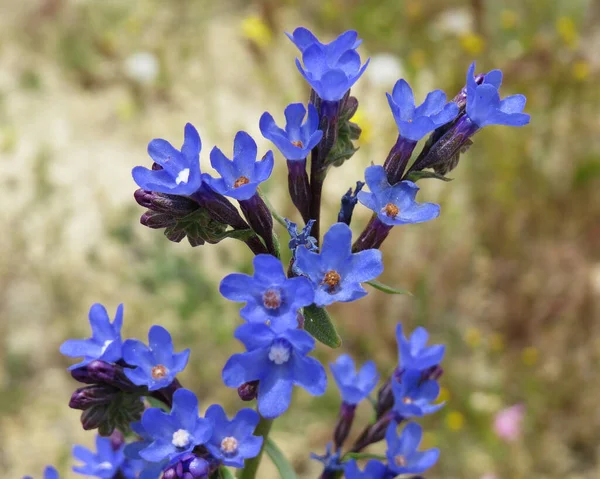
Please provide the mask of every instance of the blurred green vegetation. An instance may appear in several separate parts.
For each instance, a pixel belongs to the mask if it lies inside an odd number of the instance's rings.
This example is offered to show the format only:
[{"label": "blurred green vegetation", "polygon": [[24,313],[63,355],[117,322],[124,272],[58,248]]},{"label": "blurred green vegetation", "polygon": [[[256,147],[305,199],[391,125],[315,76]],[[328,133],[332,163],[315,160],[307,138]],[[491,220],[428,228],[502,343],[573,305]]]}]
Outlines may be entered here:
[{"label": "blurred green vegetation", "polygon": [[[356,118],[363,128],[360,152],[326,181],[325,218],[333,222],[339,198],[370,162],[382,163],[396,132],[383,95],[393,87],[394,72],[410,81],[420,99],[432,88],[443,88],[451,97],[462,87],[468,63],[477,59],[479,72],[500,67],[504,73],[503,94],[526,93],[532,124],[522,129],[491,127],[478,134],[448,184],[422,180],[422,198],[441,202],[443,215],[432,223],[395,229],[383,247],[386,263],[384,282],[412,290],[414,297],[385,297],[377,291],[355,304],[332,307],[347,351],[360,361],[374,357],[385,376],[397,361],[393,325],[427,326],[436,342],[447,343],[442,412],[424,421],[426,446],[440,446],[443,456],[429,478],[478,478],[491,473],[498,478],[590,479],[600,477],[600,137],[600,60],[600,3],[591,1],[326,0],[282,1],[33,0],[0,2],[0,148],[3,231],[0,242],[0,467],[7,478],[40,473],[44,464],[54,462],[67,476],[71,443],[91,443],[92,434],[81,432],[77,413],[66,406],[73,385],[64,369],[69,363],[56,352],[63,339],[87,335],[86,311],[97,300],[113,311],[119,302],[125,302],[125,335],[143,338],[153,322],[170,327],[177,345],[192,348],[192,362],[181,380],[198,394],[204,407],[218,400],[232,411],[242,406],[234,393],[221,385],[220,367],[239,346],[231,335],[238,321],[236,307],[218,296],[218,282],[228,272],[249,270],[250,255],[235,241],[197,248],[169,243],[160,233],[140,227],[129,172],[132,166],[146,163],[145,144],[156,135],[177,143],[186,120],[198,125],[204,142],[203,163],[213,144],[229,149],[235,130],[246,129],[258,138],[258,116],[267,109],[279,119],[286,103],[306,98],[307,90],[292,64],[296,53],[283,34],[302,23],[326,39],[352,27],[365,39],[361,51],[374,60],[355,92],[362,104]],[[317,477],[319,465],[308,459],[309,451],[321,452],[330,437],[339,403],[332,385],[323,399],[296,392],[293,412],[279,420],[275,437],[303,477]],[[526,406],[522,438],[508,445],[494,434],[493,417],[500,409],[520,402]],[[297,218],[285,192],[285,169],[281,161],[267,189],[273,203],[286,215]],[[338,353],[318,348],[319,359],[332,360]],[[357,209],[356,233],[369,215]],[[370,413],[365,405],[358,418],[366,422]]]}]

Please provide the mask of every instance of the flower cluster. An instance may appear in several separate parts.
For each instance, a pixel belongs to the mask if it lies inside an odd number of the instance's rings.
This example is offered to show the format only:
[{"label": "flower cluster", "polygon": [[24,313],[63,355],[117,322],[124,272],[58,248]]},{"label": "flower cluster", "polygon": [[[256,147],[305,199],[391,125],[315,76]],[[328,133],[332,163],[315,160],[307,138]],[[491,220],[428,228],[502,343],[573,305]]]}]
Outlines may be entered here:
[{"label": "flower cluster", "polygon": [[[229,467],[241,469],[238,478],[254,479],[264,449],[280,470],[291,467],[268,436],[273,420],[289,410],[295,385],[314,396],[323,395],[328,384],[325,368],[313,355],[318,343],[334,348],[342,343],[327,308],[332,304],[358,301],[369,293],[367,286],[392,294],[404,292],[376,281],[385,268],[380,247],[394,227],[431,221],[440,215],[440,205],[416,200],[420,178],[446,179],[443,175],[455,167],[477,131],[491,124],[522,126],[529,122],[522,94],[500,99],[498,92],[503,76],[498,69],[475,77],[474,64],[469,68],[465,87],[449,103],[441,90],[431,91],[417,107],[412,89],[404,79],[398,79],[387,99],[399,134],[384,163],[366,168],[363,179],[341,196],[338,222],[329,226],[321,239],[321,206],[325,176],[354,155],[361,129],[351,121],[359,102],[349,92],[368,66],[357,51],[362,42],[355,31],[348,31],[326,45],[305,28],[298,28],[288,36],[301,53],[296,66],[311,88],[309,104],[293,103],[285,107],[283,128],[268,111],[259,118],[260,133],[274,144],[287,163],[289,196],[304,223],[301,227],[278,214],[259,188],[272,174],[276,157],[271,150],[259,157],[256,141],[243,130],[234,135],[232,159],[215,146],[210,153],[210,163],[219,176],[203,173],[200,168],[201,138],[195,126],[185,124],[183,145],[179,150],[164,139],[154,139],[148,145],[151,167],[136,166],[131,173],[139,188],[133,196],[146,210],[139,222],[152,229],[163,229],[168,239],[177,243],[187,237],[192,246],[217,243],[229,237],[244,242],[254,255],[252,275],[233,272],[221,280],[219,291],[228,300],[242,304],[239,311],[241,322],[233,334],[244,348],[230,357],[222,369],[223,384],[236,390],[242,401],[256,401],[256,408],[242,408],[230,419],[221,405],[213,404],[201,416],[197,396],[178,380],[190,358],[189,348],[176,352],[170,332],[156,324],[148,331],[148,342],[122,338],[123,304],[118,307],[113,321],[102,304],[94,304],[89,311],[91,338],[66,340],[60,348],[62,355],[83,359],[69,368],[72,377],[83,385],[72,393],[69,407],[80,410],[83,429],[97,429],[96,453],[77,445],[72,453],[81,464],[72,469],[77,473],[104,479],[213,479],[230,476]],[[325,464],[321,478],[388,479],[401,475],[420,475],[437,463],[439,450],[419,451],[423,430],[414,420],[437,411],[444,345],[427,346],[428,332],[417,327],[407,340],[400,324],[396,331],[399,353],[398,366],[380,386],[376,398],[370,398],[380,379],[375,364],[367,360],[357,373],[351,356],[343,354],[329,367],[343,399],[327,453],[317,458]],[[344,453],[358,405],[369,397],[375,416]],[[358,203],[372,211],[371,219],[353,241],[352,216]],[[360,465],[364,448],[385,439],[387,455]],[[288,252],[282,252],[275,222],[289,235]],[[410,162],[418,141],[429,135],[420,153]],[[58,472],[49,466],[44,473],[45,479],[58,479]]]}]

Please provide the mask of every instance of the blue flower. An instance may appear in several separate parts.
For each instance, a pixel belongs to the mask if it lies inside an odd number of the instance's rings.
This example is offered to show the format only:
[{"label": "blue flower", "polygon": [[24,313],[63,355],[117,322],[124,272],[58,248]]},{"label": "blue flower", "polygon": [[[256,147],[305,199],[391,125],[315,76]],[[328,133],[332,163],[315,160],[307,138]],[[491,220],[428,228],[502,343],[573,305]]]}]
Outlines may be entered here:
[{"label": "blue flower", "polygon": [[417,451],[422,438],[422,427],[415,423],[410,423],[405,426],[400,436],[397,435],[398,422],[392,421],[388,427],[386,433],[388,468],[397,475],[404,474],[419,474],[430,468],[437,462],[439,455],[439,450],[436,448],[421,452]]},{"label": "blue flower", "polygon": [[420,106],[416,107],[412,89],[405,80],[401,79],[395,85],[391,94],[387,94],[388,101],[401,136],[416,142],[437,128],[453,120],[459,114],[459,107],[453,102],[446,103],[446,94],[440,90],[436,90],[429,93],[424,101]]},{"label": "blue flower", "polygon": [[312,304],[315,295],[310,281],[303,277],[287,278],[281,262],[273,256],[265,254],[256,255],[253,261],[254,269],[254,276],[237,273],[228,275],[221,281],[220,292],[226,298],[233,301],[246,302],[245,306],[241,309],[240,314],[246,321],[256,323],[266,323],[278,332],[298,327],[297,315],[300,308]]},{"label": "blue flower", "polygon": [[234,336],[245,345],[247,352],[233,355],[227,362],[222,373],[224,383],[229,387],[236,388],[249,381],[259,381],[258,392],[258,411],[264,418],[274,418],[284,413],[289,406],[294,385],[302,387],[313,395],[320,395],[325,392],[327,380],[324,368],[317,360],[306,356],[315,347],[315,341],[310,334],[303,330],[297,329],[277,333],[264,324],[247,323],[238,327]]},{"label": "blue flower", "polygon": [[[44,470],[44,472],[43,479],[60,479],[58,472],[55,468],[51,466],[47,466]],[[30,476],[26,476],[22,478],[25,479],[32,479],[32,477]]]},{"label": "blue flower", "polygon": [[165,387],[172,383],[178,373],[184,370],[189,358],[190,350],[187,349],[179,353],[174,353],[172,339],[168,331],[162,327],[156,325],[151,327],[148,336],[150,349],[139,340],[126,340],[123,345],[123,359],[130,365],[136,368],[124,368],[124,374],[137,386],[147,386],[151,392]]},{"label": "blue flower", "polygon": [[253,435],[260,418],[254,410],[247,408],[240,410],[233,419],[229,420],[221,406],[215,404],[208,408],[204,417],[213,423],[213,433],[205,446],[214,457],[221,461],[224,465],[239,468],[244,467],[244,460],[255,457],[260,451],[264,438]]},{"label": "blue flower", "polygon": [[501,101],[498,90],[502,81],[502,74],[499,70],[495,70],[487,74],[482,84],[478,85],[474,77],[475,61],[470,66],[466,76],[467,96],[467,100],[466,111],[469,118],[480,128],[489,125],[523,126],[529,123],[531,115],[522,113],[526,103],[526,97],[520,94],[508,96]]},{"label": "blue flower", "polygon": [[442,408],[444,404],[431,404],[438,398],[440,391],[440,385],[434,380],[427,379],[423,380],[422,372],[417,370],[405,370],[399,381],[392,380],[392,388],[394,396],[394,412],[398,418],[421,417],[435,412]]},{"label": "blue flower", "polygon": [[287,160],[304,160],[315,146],[320,142],[323,136],[323,132],[318,129],[319,125],[319,115],[314,105],[308,104],[308,113],[306,121],[302,124],[307,111],[302,103],[294,103],[286,107],[285,111],[286,123],[285,130],[279,128],[270,114],[266,112],[260,117],[260,129],[263,136],[267,139],[273,142]]},{"label": "blue flower", "polygon": [[369,395],[376,385],[379,379],[379,375],[374,362],[370,361],[365,362],[361,369],[356,374],[354,362],[349,355],[345,354],[338,357],[334,363],[330,363],[330,368],[341,394],[343,402],[352,405],[356,405]]},{"label": "blue flower", "polygon": [[288,244],[289,249],[290,249],[295,257],[295,250],[301,245],[311,251],[319,251],[314,237],[310,236],[310,232],[315,221],[314,219],[309,220],[301,231],[298,231],[297,224],[285,218],[285,221],[287,226],[287,230],[290,236],[290,240]]},{"label": "blue flower", "polygon": [[196,446],[205,444],[212,434],[212,424],[208,420],[198,417],[198,401],[193,392],[183,388],[177,390],[173,396],[173,405],[169,414],[158,408],[150,408],[145,411],[142,417],[142,424],[148,436],[152,439],[152,443],[139,451],[139,455],[145,460],[153,462],[159,462],[167,458],[171,460],[183,453],[192,451]]},{"label": "blue flower", "polygon": [[233,160],[230,160],[215,146],[210,154],[211,165],[220,174],[222,178],[213,178],[207,175],[203,175],[209,185],[215,192],[240,200],[246,200],[255,195],[258,185],[270,177],[274,164],[274,159],[272,151],[268,151],[261,161],[256,161],[257,155],[257,146],[255,142],[246,132],[241,131],[236,134],[234,141]]},{"label": "blue flower", "polygon": [[141,457],[139,453],[143,449],[149,446],[153,442],[153,438],[147,433],[140,420],[130,424],[132,431],[138,435],[142,440],[126,444],[124,448],[124,456],[131,462],[141,462],[142,464],[139,479],[158,479],[169,461],[167,457],[159,462],[150,462]]},{"label": "blue flower", "polygon": [[157,170],[138,166],[132,170],[133,179],[142,189],[162,193],[186,196],[190,196],[200,188],[202,181],[199,156],[201,148],[201,141],[198,133],[192,124],[187,123],[184,130],[184,142],[180,152],[164,139],[153,139],[148,146],[148,155],[162,168]]},{"label": "blue flower", "polygon": [[[310,457],[312,459],[318,461],[322,463],[324,467],[324,472],[328,473],[329,472],[339,471],[343,470],[344,466],[341,462],[341,450],[334,451],[332,442],[328,442],[326,446],[326,451],[324,455],[320,455],[311,452]],[[328,474],[322,474],[326,476]]]},{"label": "blue flower", "polygon": [[376,460],[370,460],[363,471],[361,472],[355,460],[353,459],[345,463],[344,474],[346,479],[386,479],[387,468],[384,464]]},{"label": "blue flower", "polygon": [[392,186],[388,182],[384,166],[374,165],[367,168],[365,172],[365,180],[371,192],[358,192],[358,199],[362,204],[376,213],[379,220],[389,226],[418,223],[428,221],[438,217],[440,213],[440,206],[433,203],[416,203],[415,198],[419,188],[416,184],[408,180],[402,181]]},{"label": "blue flower", "polygon": [[86,365],[95,360],[101,360],[107,362],[115,362],[122,358],[122,348],[121,331],[123,320],[123,304],[119,305],[116,312],[114,322],[111,324],[107,311],[103,305],[97,303],[92,305],[89,311],[89,320],[92,331],[92,337],[84,340],[71,339],[64,342],[60,347],[60,351],[63,355],[71,357],[84,357],[83,361],[68,368],[70,370]]},{"label": "blue flower", "polygon": [[366,295],[367,293],[360,283],[371,280],[380,275],[383,270],[382,254],[379,250],[372,249],[353,254],[351,250],[352,233],[349,227],[343,223],[333,224],[325,235],[320,254],[301,248],[296,251],[296,268],[310,279],[315,290],[315,304],[320,307],[325,306],[337,301],[346,302],[353,301]]},{"label": "blue flower", "polygon": [[112,479],[119,471],[124,463],[125,459],[123,452],[123,447],[114,450],[109,437],[102,437],[98,435],[96,438],[96,454],[83,446],[77,445],[73,447],[73,456],[78,460],[85,464],[73,467],[73,471],[79,474],[91,476],[103,479]]},{"label": "blue flower", "polygon": [[399,368],[406,369],[424,370],[437,365],[441,362],[445,352],[445,345],[438,345],[426,346],[429,336],[426,330],[421,327],[416,328],[413,332],[409,340],[404,337],[402,325],[399,323],[396,330],[396,334],[399,350]]},{"label": "blue flower", "polygon": [[302,64],[296,58],[296,64],[300,72],[322,100],[331,101],[339,101],[364,72],[368,64],[369,60],[361,67],[361,61],[360,56],[355,50],[361,42],[357,40],[357,33],[353,31],[345,32],[332,42],[328,44],[322,44],[309,32],[304,29],[300,31],[296,30],[293,36],[288,35],[302,52]]}]

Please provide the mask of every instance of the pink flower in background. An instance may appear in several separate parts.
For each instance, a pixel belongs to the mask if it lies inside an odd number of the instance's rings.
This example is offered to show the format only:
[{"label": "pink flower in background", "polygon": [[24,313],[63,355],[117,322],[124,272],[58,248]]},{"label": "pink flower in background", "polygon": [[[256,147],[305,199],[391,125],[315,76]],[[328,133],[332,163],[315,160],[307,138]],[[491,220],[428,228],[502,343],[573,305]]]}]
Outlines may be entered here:
[{"label": "pink flower in background", "polygon": [[520,437],[522,421],[525,413],[525,406],[522,404],[517,404],[499,411],[496,415],[494,421],[494,430],[498,437],[508,442],[514,442]]}]

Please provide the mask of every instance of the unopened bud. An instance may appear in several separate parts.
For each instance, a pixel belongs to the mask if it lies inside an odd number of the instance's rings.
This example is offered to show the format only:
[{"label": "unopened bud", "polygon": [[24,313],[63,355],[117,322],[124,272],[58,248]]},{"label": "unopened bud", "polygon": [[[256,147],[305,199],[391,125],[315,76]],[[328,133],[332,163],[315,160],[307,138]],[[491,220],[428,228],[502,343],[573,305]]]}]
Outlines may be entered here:
[{"label": "unopened bud", "polygon": [[121,366],[103,361],[99,360],[94,360],[88,364],[79,368],[72,370],[71,374],[74,379],[85,384],[105,384],[126,391],[133,391],[138,389],[125,375]]},{"label": "unopened bud", "polygon": [[250,401],[256,398],[258,394],[258,389],[259,381],[253,381],[242,384],[238,389],[238,394],[241,400],[246,401]]},{"label": "unopened bud", "polygon": [[119,390],[111,386],[103,385],[92,385],[80,388],[74,391],[69,402],[69,407],[74,409],[85,410],[93,406],[109,404],[114,398],[119,391]]},{"label": "unopened bud", "polygon": [[352,426],[355,414],[356,405],[349,404],[342,402],[337,423],[334,430],[334,445],[336,450],[339,450],[343,445],[348,436]]},{"label": "unopened bud", "polygon": [[147,210],[140,218],[140,223],[152,229],[159,229],[174,226],[177,222],[173,215],[168,213],[152,211],[153,210]]},{"label": "unopened bud", "polygon": [[104,423],[106,422],[108,415],[108,409],[106,405],[100,405],[91,407],[83,411],[81,415],[81,423],[84,430],[92,430],[100,427]]}]

